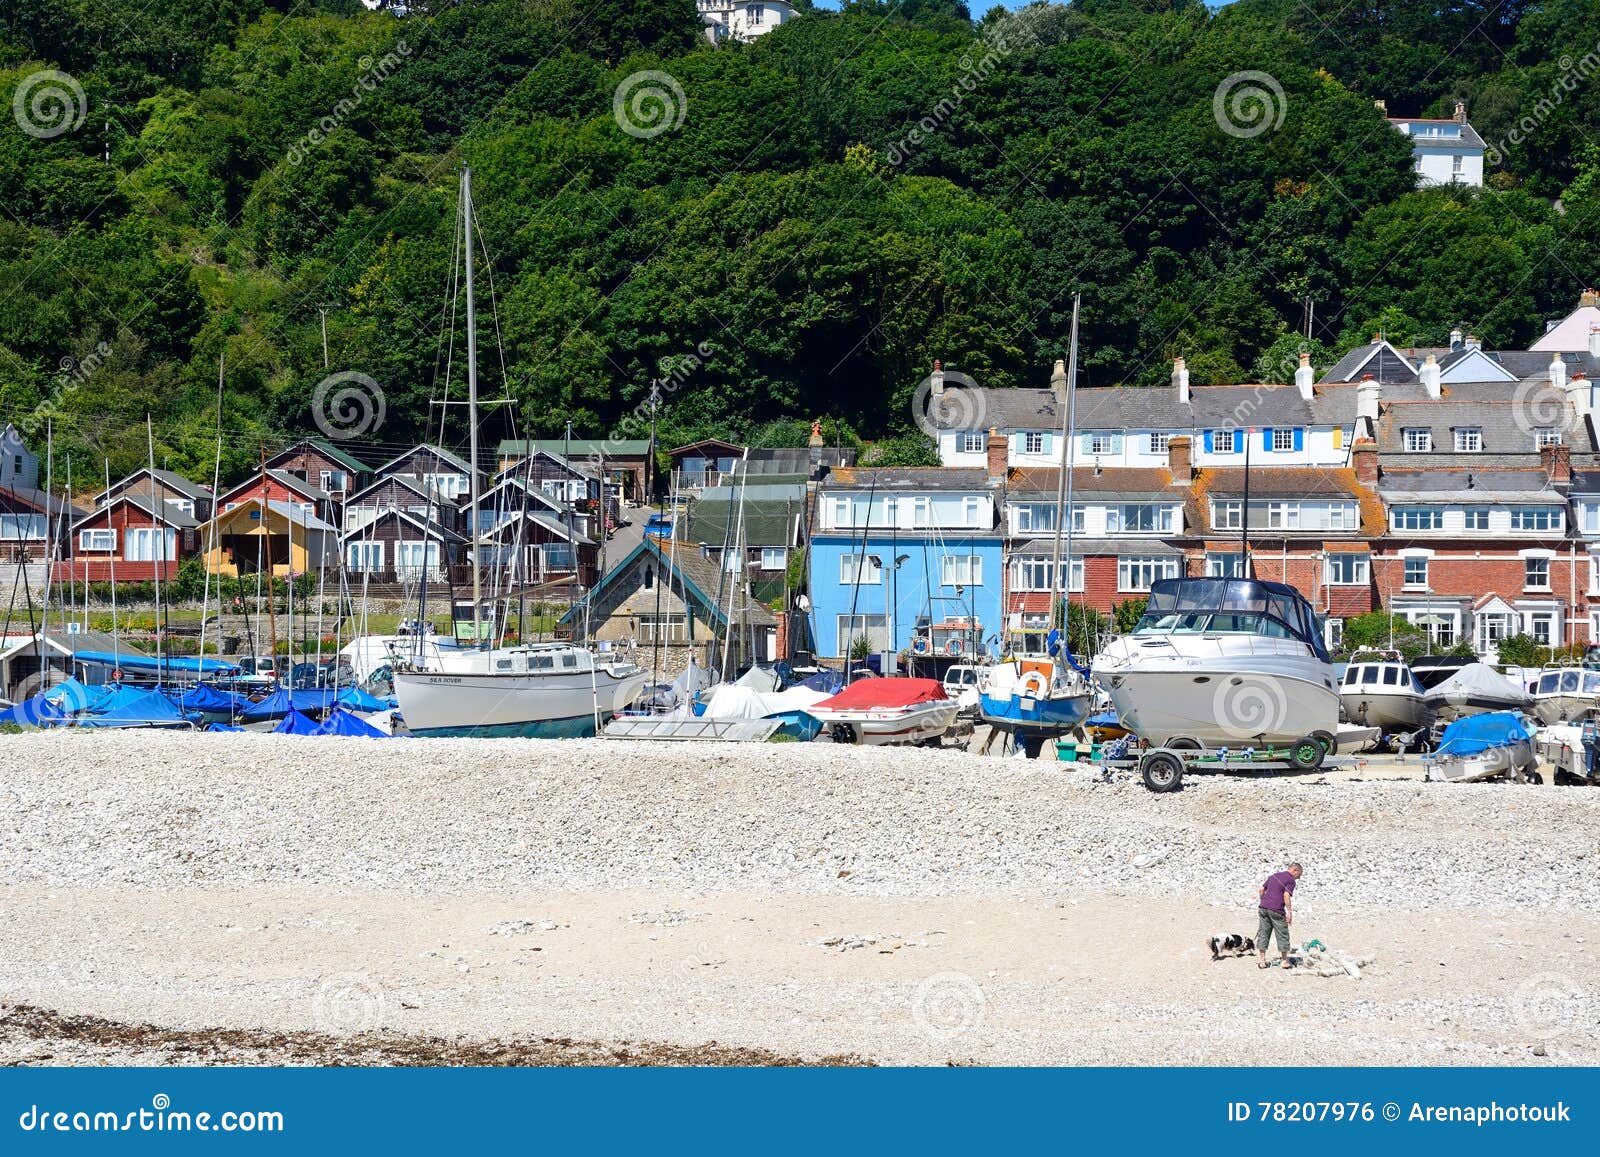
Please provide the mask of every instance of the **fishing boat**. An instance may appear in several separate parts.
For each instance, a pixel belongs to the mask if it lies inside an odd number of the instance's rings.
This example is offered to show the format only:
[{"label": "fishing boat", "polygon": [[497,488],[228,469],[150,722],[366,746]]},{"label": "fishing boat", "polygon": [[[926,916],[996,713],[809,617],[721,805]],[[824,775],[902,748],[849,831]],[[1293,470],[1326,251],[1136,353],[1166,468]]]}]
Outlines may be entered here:
[{"label": "fishing boat", "polygon": [[1600,671],[1570,666],[1547,666],[1541,670],[1532,690],[1533,711],[1541,721],[1548,724],[1580,720],[1600,707]]},{"label": "fishing boat", "polygon": [[1505,776],[1520,782],[1537,777],[1537,759],[1533,744],[1534,728],[1521,713],[1506,711],[1481,714],[1454,721],[1446,728],[1437,749],[1424,760],[1426,779],[1436,782],[1473,782]]},{"label": "fishing boat", "polygon": [[1433,713],[1425,698],[1425,692],[1398,651],[1356,652],[1345,671],[1341,683],[1340,697],[1345,717],[1351,723],[1378,728],[1386,732],[1415,732],[1431,723]]},{"label": "fishing boat", "polygon": [[1446,722],[1488,712],[1529,710],[1532,705],[1532,697],[1515,683],[1484,663],[1470,663],[1457,669],[1449,677],[1425,692],[1425,703],[1438,719]]},{"label": "fishing boat", "polygon": [[806,710],[828,728],[834,741],[866,745],[935,743],[949,730],[957,715],[958,703],[947,696],[940,681],[902,677],[860,679]]},{"label": "fishing boat", "polygon": [[[496,736],[571,737],[593,735],[601,729],[603,718],[629,705],[644,688],[650,674],[635,664],[607,655],[603,660],[589,649],[570,643],[551,643],[511,647],[435,648],[433,659],[421,667],[402,661],[394,668],[394,692],[409,733],[419,736]],[[470,169],[463,168],[460,185],[459,235],[462,240],[466,318],[466,370],[468,389],[469,460],[475,467],[480,460],[474,272],[475,236]],[[472,593],[472,640],[481,639],[482,578],[479,550],[471,551]],[[479,482],[476,470],[469,472],[468,526],[479,527]]]},{"label": "fishing boat", "polygon": [[1312,606],[1292,586],[1253,579],[1184,578],[1159,580],[1153,584],[1146,611],[1132,633],[1112,641],[1095,658],[1092,670],[1125,727],[1159,745],[1213,747],[1241,744],[1288,744],[1315,737],[1327,753],[1335,748],[1340,701],[1333,671]]},{"label": "fishing boat", "polygon": [[[984,723],[1011,736],[1029,757],[1037,757],[1045,742],[1071,732],[1089,715],[1094,698],[1084,670],[1071,660],[1068,639],[1054,628],[1048,636],[1049,661],[1015,658],[994,666],[979,701],[979,714]],[[1067,365],[1057,360],[1051,383],[1058,398],[1063,399],[1061,435],[1063,454],[1058,476],[1057,509],[1050,575],[1051,621],[1067,621],[1068,600],[1063,576],[1070,573],[1072,541],[1073,472],[1076,442],[1076,393],[1079,299],[1075,294]]]}]

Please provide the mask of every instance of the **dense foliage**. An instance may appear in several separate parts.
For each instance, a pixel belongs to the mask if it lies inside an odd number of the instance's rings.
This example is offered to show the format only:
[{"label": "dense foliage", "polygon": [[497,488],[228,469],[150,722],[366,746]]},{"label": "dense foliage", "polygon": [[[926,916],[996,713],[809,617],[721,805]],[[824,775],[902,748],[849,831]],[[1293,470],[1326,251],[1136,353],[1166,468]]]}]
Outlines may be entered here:
[{"label": "dense foliage", "polygon": [[[1194,0],[1088,0],[971,17],[955,0],[847,0],[842,12],[810,11],[748,46],[707,44],[692,0],[433,0],[369,12],[358,0],[10,0],[0,11],[0,135],[0,417],[39,432],[47,418],[84,473],[142,462],[150,413],[160,460],[209,476],[219,358],[225,359],[225,470],[312,427],[312,390],[330,369],[370,374],[385,390],[386,422],[367,438],[371,455],[431,433],[445,412],[450,444],[462,444],[461,412],[428,401],[462,394],[462,321],[448,311],[458,170],[472,166],[489,269],[480,280],[483,392],[517,401],[485,418],[485,435],[615,432],[662,378],[664,439],[797,428],[817,416],[892,442],[887,460],[920,461],[908,402],[934,357],[991,385],[1042,383],[1063,346],[1073,292],[1084,293],[1084,383],[1146,385],[1165,380],[1172,355],[1186,354],[1195,382],[1284,378],[1294,365],[1305,298],[1315,302],[1314,355],[1322,362],[1381,325],[1400,338],[1436,340],[1461,323],[1494,345],[1528,341],[1600,274],[1599,93],[1590,79],[1600,0],[1429,3],[1418,0],[1244,0],[1214,13]],[[1445,115],[1463,98],[1498,159],[1487,191],[1414,190],[1407,142],[1385,125],[1375,99],[1395,113]],[[20,131],[29,83],[48,68],[82,86],[81,117],[55,136]],[[666,132],[626,133],[628,78],[665,72]],[[1216,112],[1220,84],[1256,72],[1263,132],[1230,134]]]}]

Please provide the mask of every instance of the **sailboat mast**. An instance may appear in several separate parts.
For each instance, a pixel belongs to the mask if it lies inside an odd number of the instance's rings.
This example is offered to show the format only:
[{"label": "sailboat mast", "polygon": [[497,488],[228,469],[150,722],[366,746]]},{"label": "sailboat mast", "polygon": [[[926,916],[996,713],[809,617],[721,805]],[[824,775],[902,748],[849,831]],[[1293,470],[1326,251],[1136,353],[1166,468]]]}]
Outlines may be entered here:
[{"label": "sailboat mast", "polygon": [[[1072,470],[1075,458],[1075,397],[1079,311],[1081,295],[1075,293],[1072,316],[1061,433],[1063,444],[1062,466],[1058,479],[1057,512],[1051,570],[1051,589],[1053,593],[1050,618],[1054,618],[1056,594],[1064,608],[1062,618],[1062,646],[1067,647],[1070,634],[1070,606],[1071,510],[1073,495]],[[1067,577],[1062,577],[1062,548],[1064,530],[1066,535]]]},{"label": "sailboat mast", "polygon": [[476,475],[479,458],[479,447],[476,354],[476,327],[474,273],[474,234],[470,168],[463,166],[461,182],[462,209],[464,226],[467,364],[469,431],[469,542],[471,546],[473,640],[475,646],[480,638],[481,573],[476,545],[479,523],[479,498]]}]

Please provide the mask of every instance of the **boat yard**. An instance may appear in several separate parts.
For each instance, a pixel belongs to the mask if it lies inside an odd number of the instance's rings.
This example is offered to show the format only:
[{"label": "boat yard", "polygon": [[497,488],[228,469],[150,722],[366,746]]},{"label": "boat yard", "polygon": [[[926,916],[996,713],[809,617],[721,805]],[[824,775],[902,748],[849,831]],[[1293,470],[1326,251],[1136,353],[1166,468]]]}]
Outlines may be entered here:
[{"label": "boat yard", "polygon": [[[4,916],[0,920],[0,1056],[21,1063],[276,1063],[346,1061],[580,1063],[631,1058],[717,1063],[837,1059],[883,1063],[1306,1063],[1593,1064],[1600,1060],[1593,964],[1600,922],[1593,886],[1600,794],[1545,785],[1423,783],[1422,759],[1385,757],[1299,775],[1192,777],[1168,796],[1079,764],[824,744],[619,744],[602,740],[366,742],[243,734],[48,732],[11,737],[0,751]],[[1260,866],[1293,858],[1307,865],[1294,934],[1365,963],[1359,976],[1256,970],[1251,958],[1210,960],[1208,937],[1252,930]]]}]

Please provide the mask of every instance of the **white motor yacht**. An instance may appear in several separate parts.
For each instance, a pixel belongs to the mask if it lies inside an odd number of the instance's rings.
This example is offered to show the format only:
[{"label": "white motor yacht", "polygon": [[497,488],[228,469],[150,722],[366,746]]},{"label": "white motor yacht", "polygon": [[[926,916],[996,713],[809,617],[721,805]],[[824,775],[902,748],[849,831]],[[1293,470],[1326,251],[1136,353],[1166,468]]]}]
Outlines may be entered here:
[{"label": "white motor yacht", "polygon": [[1154,582],[1145,614],[1132,633],[1112,641],[1094,660],[1091,672],[1108,693],[1123,725],[1154,744],[1209,747],[1278,744],[1316,737],[1328,753],[1335,748],[1340,703],[1333,670],[1312,608],[1292,586],[1250,579],[1188,578]]},{"label": "white motor yacht", "polygon": [[1415,732],[1429,725],[1434,713],[1425,700],[1426,693],[1398,651],[1359,652],[1352,658],[1343,675],[1340,697],[1346,719],[1353,723],[1380,728],[1383,732]]},{"label": "white motor yacht", "polygon": [[1532,690],[1533,710],[1540,720],[1548,724],[1580,720],[1600,707],[1600,671],[1570,666],[1542,668]]}]

